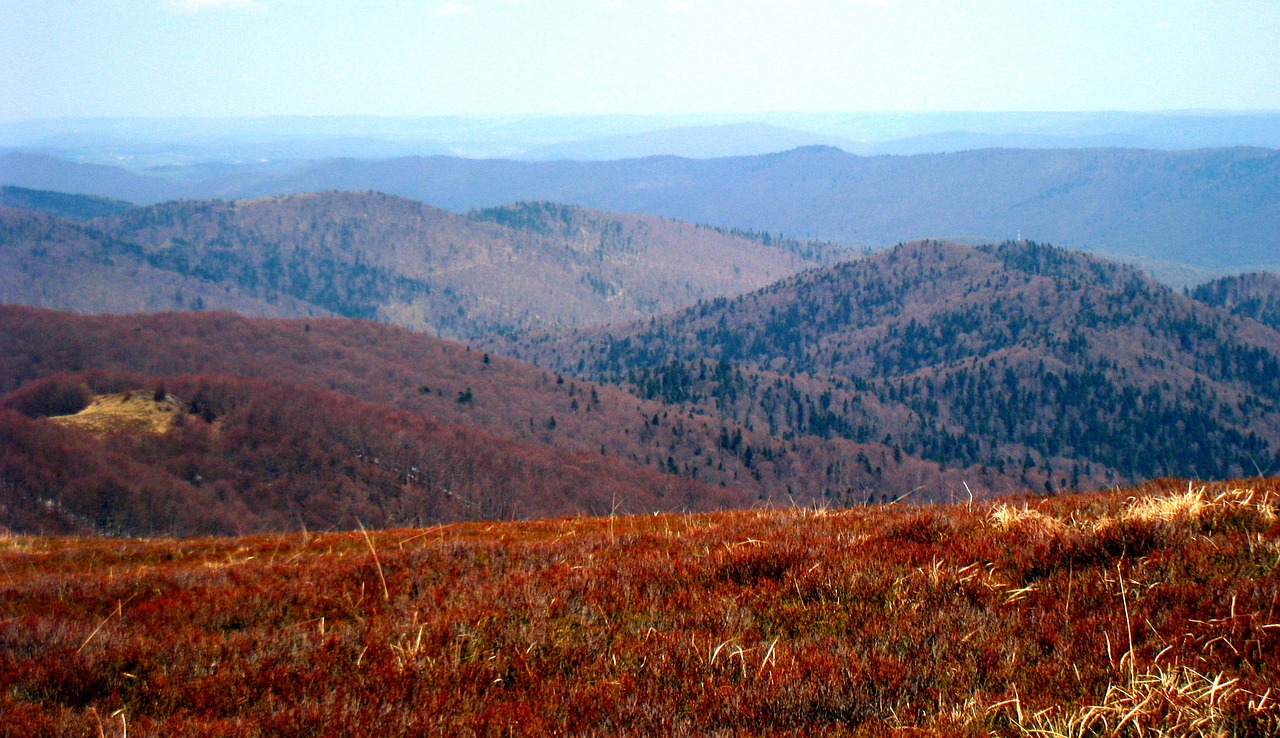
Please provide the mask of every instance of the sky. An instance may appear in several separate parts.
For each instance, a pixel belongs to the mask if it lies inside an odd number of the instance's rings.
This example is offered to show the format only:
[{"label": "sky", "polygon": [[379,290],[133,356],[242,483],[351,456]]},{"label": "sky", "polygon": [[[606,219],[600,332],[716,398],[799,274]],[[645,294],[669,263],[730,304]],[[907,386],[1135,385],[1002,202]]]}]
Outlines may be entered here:
[{"label": "sky", "polygon": [[1176,110],[1280,110],[1280,0],[367,0],[0,0],[0,121],[16,121],[66,117],[206,117],[279,115],[474,116],[808,112]]}]

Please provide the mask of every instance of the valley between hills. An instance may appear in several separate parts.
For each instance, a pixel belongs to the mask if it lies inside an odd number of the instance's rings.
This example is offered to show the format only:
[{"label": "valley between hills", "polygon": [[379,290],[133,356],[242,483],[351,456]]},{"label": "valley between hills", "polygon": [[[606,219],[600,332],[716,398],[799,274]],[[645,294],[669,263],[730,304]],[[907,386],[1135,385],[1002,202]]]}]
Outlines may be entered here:
[{"label": "valley between hills", "polygon": [[[836,244],[532,201],[459,215],[377,192],[330,192],[241,201],[187,201],[145,206],[11,189],[0,219],[3,301],[0,311],[0,399],[6,431],[4,525],[16,532],[130,535],[239,534],[306,528],[424,525],[465,520],[789,505],[829,507],[1102,489],[1165,477],[1215,479],[1265,475],[1280,466],[1280,281],[1265,273],[1226,278],[1178,292],[1126,265],[1028,240],[976,246],[927,239],[863,255]],[[90,433],[61,418],[135,397],[150,396],[174,417],[163,432]]]}]

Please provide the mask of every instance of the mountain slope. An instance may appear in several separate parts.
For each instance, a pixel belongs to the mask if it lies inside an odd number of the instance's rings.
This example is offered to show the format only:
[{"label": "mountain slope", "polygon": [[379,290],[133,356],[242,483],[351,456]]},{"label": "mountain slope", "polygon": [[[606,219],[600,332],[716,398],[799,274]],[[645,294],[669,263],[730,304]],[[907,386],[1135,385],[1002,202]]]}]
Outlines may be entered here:
[{"label": "mountain slope", "polygon": [[228,308],[259,315],[338,315],[384,321],[455,338],[631,320],[689,304],[700,298],[741,292],[848,253],[839,247],[701,227],[648,216],[616,215],[542,203],[528,203],[461,216],[415,202],[375,193],[328,193],[249,201],[176,202],[136,209],[79,226],[13,211],[0,214],[0,243],[15,266],[7,271],[16,278],[3,299],[48,307],[91,311],[148,310],[192,307]]},{"label": "mountain slope", "polygon": [[1174,261],[1214,272],[1278,269],[1275,223],[1280,221],[1280,152],[1271,149],[1235,148],[1164,151],[1106,148],[1055,150],[984,149],[951,154],[863,157],[820,145],[765,155],[696,160],[669,156],[602,162],[528,162],[434,156],[378,160],[332,159],[249,177],[165,184],[161,196],[139,196],[135,175],[62,163],[63,179],[17,176],[28,170],[0,160],[0,183],[109,196],[144,204],[174,198],[259,197],[327,190],[375,190],[419,200],[457,212],[519,201],[552,201],[605,210],[652,214],[692,222],[877,246],[930,236],[994,241],[1019,234],[1129,260]]},{"label": "mountain slope", "polygon": [[898,455],[878,442],[860,443],[840,438],[784,438],[770,435],[767,429],[638,397],[613,387],[571,380],[527,364],[389,326],[343,319],[280,320],[250,319],[223,313],[184,313],[124,316],[82,316],[21,307],[0,306],[0,341],[7,349],[0,357],[0,392],[11,391],[42,377],[90,370],[127,371],[155,377],[209,373],[314,387],[385,408],[417,414],[449,426],[467,426],[500,438],[575,453],[586,453],[705,484],[747,491],[753,501],[831,504],[889,501],[914,490],[914,499],[951,499],[968,485],[976,493],[1014,491],[1013,478]]},{"label": "mountain slope", "polygon": [[348,317],[376,319],[454,337],[593,324],[633,319],[689,304],[704,296],[739,293],[816,263],[783,248],[700,227],[650,217],[606,214],[547,204],[531,204],[484,212],[471,219],[404,199],[372,193],[321,193],[255,201],[171,203],[107,218],[94,224],[125,240],[142,244],[158,266],[238,285],[259,295],[281,292]]},{"label": "mountain slope", "polygon": [[0,208],[0,302],[42,306],[89,313],[205,309],[233,310],[263,316],[306,316],[330,314],[327,310],[282,294],[252,295],[239,285],[211,281],[198,275],[177,273],[158,264],[137,244],[121,240],[91,226],[29,210]]},{"label": "mountain slope", "polygon": [[526,341],[514,355],[588,378],[618,381],[645,394],[738,420],[766,424],[773,434],[844,436],[861,442],[878,441],[944,464],[977,465],[1010,475],[1037,469],[1051,487],[1176,475],[1210,478],[1259,472],[1280,466],[1280,332],[1176,294],[1131,269],[1077,253],[1025,242],[975,248],[938,242],[917,242],[860,260],[802,274],[740,298],[714,300],[649,323]]},{"label": "mountain slope", "polygon": [[1256,320],[1280,331],[1280,276],[1268,273],[1251,273],[1221,279],[1198,286],[1190,292],[1190,296],[1204,303],[1225,309],[1234,314]]},{"label": "mountain slope", "polygon": [[440,157],[371,161],[333,160],[245,193],[256,195],[338,188],[374,188],[458,210],[519,200],[550,200],[615,211],[650,213],[695,222],[754,229],[879,246],[924,237],[1006,238],[1022,233],[1047,241],[1129,257],[1162,258],[1215,269],[1276,268],[1280,249],[1273,223],[1280,222],[1280,151],[1241,148],[1170,152],[1115,149],[1037,150],[990,149],[953,154],[860,157],[832,148],[813,147],[762,156],[696,160],[662,157],[614,162],[546,162],[473,161]]},{"label": "mountain slope", "polygon": [[44,154],[15,151],[0,154],[0,183],[28,189],[78,194],[144,204],[157,202],[184,194],[184,187],[164,178],[134,174],[118,167],[96,164],[74,163]]},{"label": "mountain slope", "polygon": [[80,221],[116,214],[134,207],[131,203],[104,198],[40,190],[34,190],[4,185],[0,190],[0,207],[32,210]]},{"label": "mountain slope", "polygon": [[[296,384],[210,375],[155,377],[99,371],[75,376],[59,375],[25,387],[0,401],[27,410],[49,396],[65,396],[69,387],[107,394],[78,415],[35,420],[0,407],[0,436],[6,440],[0,462],[3,484],[0,525],[17,532],[138,535],[236,534],[302,528],[418,526],[469,519],[527,518],[604,512],[621,507],[632,511],[743,506],[750,500],[744,493],[711,488],[595,454],[569,453],[497,438],[472,429],[443,426],[425,417]],[[102,422],[107,412],[90,410],[153,403],[163,423]]]}]

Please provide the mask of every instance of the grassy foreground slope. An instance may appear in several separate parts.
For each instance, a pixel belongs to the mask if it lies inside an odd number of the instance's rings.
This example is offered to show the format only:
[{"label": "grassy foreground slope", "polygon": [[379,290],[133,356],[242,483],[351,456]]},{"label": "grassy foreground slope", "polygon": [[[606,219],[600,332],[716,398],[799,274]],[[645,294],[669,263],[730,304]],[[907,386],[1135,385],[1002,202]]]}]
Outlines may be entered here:
[{"label": "grassy foreground slope", "polygon": [[1271,478],[1201,486],[1169,480],[1126,491],[955,506],[772,510],[621,518],[572,518],[532,523],[465,524],[415,530],[227,539],[91,540],[12,537],[0,540],[0,708],[14,735],[383,735],[882,735],[913,727],[929,735],[1274,735],[1280,728],[1280,575],[1280,482]]}]

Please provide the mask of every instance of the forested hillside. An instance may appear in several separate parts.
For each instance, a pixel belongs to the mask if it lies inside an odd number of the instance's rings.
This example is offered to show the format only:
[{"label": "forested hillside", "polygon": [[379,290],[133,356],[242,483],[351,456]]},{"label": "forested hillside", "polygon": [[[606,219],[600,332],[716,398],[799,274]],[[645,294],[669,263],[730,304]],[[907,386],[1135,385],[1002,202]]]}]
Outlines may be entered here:
[{"label": "forested hillside", "polygon": [[1280,469],[1280,332],[1174,293],[1132,269],[1030,241],[975,248],[932,241],[902,245],[869,258],[805,273],[742,297],[709,301],[655,321],[532,340],[514,349],[515,355],[586,378],[617,382],[641,394],[762,428],[779,437],[839,437],[880,444],[942,464],[994,470],[1052,490],[1170,475],[1218,478]]},{"label": "forested hillside", "polygon": [[116,214],[134,207],[132,204],[122,201],[90,196],[40,190],[34,190],[11,186],[2,186],[0,190],[0,207],[33,210],[80,221]]},{"label": "forested hillside", "polygon": [[[437,156],[376,159],[333,159],[291,163],[192,181],[138,176],[119,169],[74,164],[29,154],[0,155],[0,177],[4,184],[98,195],[147,204],[173,199],[256,198],[329,190],[375,190],[414,199],[458,213],[521,201],[550,201],[617,212],[646,213],[685,221],[876,247],[926,237],[992,242],[1022,234],[1043,241],[1152,265],[1161,263],[1180,279],[1261,269],[1280,270],[1276,223],[1280,221],[1280,151],[1242,147],[1170,151],[1112,148],[1015,149],[990,148],[945,154],[858,156],[832,147],[810,146],[779,153],[706,159],[664,156],[614,161],[518,161]],[[990,146],[1025,145],[1027,140],[987,138]]]},{"label": "forested hillside", "polygon": [[[878,442],[860,443],[841,438],[771,435],[769,429],[638,397],[617,388],[572,379],[490,353],[385,325],[345,319],[280,320],[252,319],[224,313],[178,313],[125,316],[84,316],[11,306],[0,308],[0,392],[27,392],[52,375],[98,371],[135,373],[147,378],[141,387],[118,387],[122,391],[147,391],[167,378],[206,374],[263,381],[279,387],[304,386],[376,408],[393,419],[406,412],[443,426],[466,427],[494,437],[619,464],[610,473],[632,482],[660,472],[671,485],[682,481],[745,492],[744,502],[824,505],[887,502],[909,494],[913,500],[965,498],[969,489],[977,495],[1016,491],[1016,478],[978,469],[951,468],[900,453]],[[344,433],[327,427],[348,422],[343,414],[319,411],[299,416],[315,426],[310,435]],[[567,508],[561,503],[538,506],[521,503],[519,515],[559,514]],[[682,498],[667,495],[657,509],[684,509]],[[626,496],[618,495],[620,511],[638,512]],[[359,416],[378,432],[375,412]],[[280,403],[291,394],[282,388]],[[570,459],[568,469],[583,465]]]},{"label": "forested hillside", "polygon": [[327,189],[379,189],[456,211],[520,200],[549,200],[614,211],[649,213],[698,223],[763,230],[875,246],[928,237],[998,240],[1022,233],[1041,240],[1126,257],[1154,257],[1213,269],[1279,268],[1276,223],[1280,221],[1280,152],[1266,149],[1230,148],[1177,152],[1118,149],[1037,150],[989,149],[950,154],[861,157],[828,147],[807,147],[775,154],[700,160],[660,157],[609,162],[507,162],[431,157],[368,161],[334,160],[267,182],[254,183],[244,194],[254,196]]},{"label": "forested hillside", "polygon": [[114,237],[93,226],[26,209],[0,208],[0,303],[21,304],[52,307],[86,313],[119,313],[170,310],[230,310],[259,316],[303,316],[332,314],[328,310],[283,294],[254,295],[238,284],[214,281],[193,273],[185,274],[168,269],[137,244]]},{"label": "forested hillside", "polygon": [[256,315],[338,315],[392,323],[443,336],[461,338],[631,320],[694,303],[700,298],[741,293],[817,264],[828,263],[849,254],[841,247],[727,229],[714,229],[645,216],[611,214],[543,203],[527,203],[460,216],[415,202],[377,193],[329,193],[250,201],[183,201],[135,209],[81,225],[20,210],[0,211],[0,257],[7,262],[0,300],[89,312],[151,311],[169,309],[230,309]]},{"label": "forested hillside", "polygon": [[1198,286],[1190,292],[1191,297],[1210,305],[1223,308],[1234,314],[1254,319],[1280,331],[1280,276],[1269,273],[1251,273],[1237,276],[1226,277]]},{"label": "forested hillside", "polygon": [[[380,193],[317,193],[253,201],[178,202],[135,209],[83,223],[25,209],[0,209],[0,300],[104,313],[181,309],[190,312],[94,318],[16,307],[0,308],[0,393],[64,372],[134,372],[144,393],[153,382],[209,375],[287,383],[373,407],[360,421],[339,421],[342,413],[314,412],[312,421],[321,437],[331,422],[368,423],[380,410],[538,447],[538,453],[588,454],[612,471],[726,489],[732,499],[747,502],[845,505],[911,499],[946,500],[1034,489],[1088,489],[1169,475],[1222,478],[1280,469],[1280,333],[1275,329],[1276,280],[1263,274],[1205,285],[1189,295],[1176,294],[1127,266],[1023,240],[980,248],[930,240],[840,262],[850,252],[837,245],[533,201],[457,214]],[[439,514],[534,515],[598,508],[601,497],[520,500]],[[269,513],[231,514],[238,525],[280,525]],[[471,348],[386,324],[472,340]],[[307,316],[299,320],[252,320],[209,308],[267,316]],[[650,492],[627,492],[652,510]]]},{"label": "forested hillside", "polygon": [[597,454],[568,452],[498,438],[473,428],[444,425],[421,415],[294,383],[205,374],[159,377],[100,370],[74,375],[52,375],[0,398],[0,528],[24,533],[138,536],[253,533],[265,531],[429,525],[464,520],[528,518],[578,514],[742,507],[753,500],[743,491],[714,488]]}]

